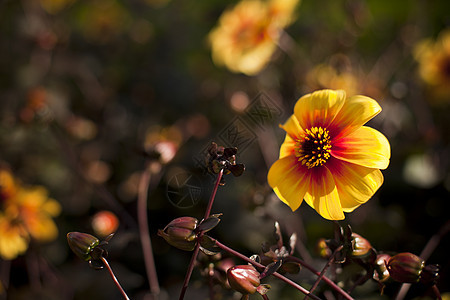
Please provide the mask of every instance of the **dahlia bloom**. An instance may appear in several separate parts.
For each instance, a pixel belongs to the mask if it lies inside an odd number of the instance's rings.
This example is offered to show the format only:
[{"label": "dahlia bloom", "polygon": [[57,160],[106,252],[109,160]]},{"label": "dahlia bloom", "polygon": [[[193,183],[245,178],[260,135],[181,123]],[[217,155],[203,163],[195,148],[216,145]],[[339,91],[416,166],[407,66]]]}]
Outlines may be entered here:
[{"label": "dahlia bloom", "polygon": [[280,36],[281,30],[292,22],[294,9],[300,0],[273,0],[266,2],[255,0],[245,0],[238,3],[235,7],[224,12],[220,18],[217,27],[213,29],[209,35],[209,40],[211,44],[213,60],[216,64],[225,66],[234,72],[240,72],[249,75],[254,75],[264,68],[269,61],[276,48]]},{"label": "dahlia bloom", "polygon": [[58,202],[48,197],[48,191],[43,187],[38,186],[24,187],[7,169],[0,169],[0,257],[9,260],[13,259],[22,254],[27,250],[30,240],[33,239],[39,242],[47,242],[55,239],[58,233],[58,229],[52,218],[60,214],[61,207]]},{"label": "dahlia bloom", "polygon": [[417,44],[414,50],[414,55],[418,63],[419,74],[422,79],[429,87],[431,91],[436,97],[436,104],[441,103],[446,103],[450,97],[450,29],[446,29],[441,32],[436,40],[426,39]]},{"label": "dahlia bloom", "polygon": [[363,125],[381,111],[379,104],[373,99],[363,96],[353,96],[347,99],[345,92],[341,90],[321,90],[301,97],[297,102],[294,108],[294,113],[282,127],[286,132],[286,137],[280,149],[279,159],[271,167],[268,173],[268,182],[280,200],[286,204],[294,211],[301,205],[303,199],[324,218],[332,220],[341,220],[345,218],[344,212],[350,212],[370,199],[383,182],[383,175],[379,169],[385,169],[389,165],[390,153],[390,145],[385,136],[376,130]]}]

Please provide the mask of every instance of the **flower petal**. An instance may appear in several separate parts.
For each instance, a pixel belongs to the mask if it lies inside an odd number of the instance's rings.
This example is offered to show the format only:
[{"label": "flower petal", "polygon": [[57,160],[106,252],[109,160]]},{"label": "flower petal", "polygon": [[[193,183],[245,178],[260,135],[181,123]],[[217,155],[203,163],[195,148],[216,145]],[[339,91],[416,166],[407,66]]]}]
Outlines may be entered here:
[{"label": "flower petal", "polygon": [[343,137],[336,141],[333,141],[331,151],[332,156],[341,160],[369,168],[386,169],[389,164],[390,154],[390,146],[386,137],[378,131],[370,127],[362,126],[351,134]]},{"label": "flower petal", "polygon": [[298,100],[294,108],[294,113],[299,122],[299,123],[302,128],[309,129],[315,126],[319,126],[327,128],[341,108],[344,104],[345,100],[345,92],[341,90],[333,91],[335,90],[320,90],[302,97]]},{"label": "flower petal", "polygon": [[308,191],[305,196],[305,201],[323,217],[330,220],[341,220],[345,218],[340,202],[338,191],[334,181],[332,173],[325,167],[316,167],[310,170],[311,174],[310,186]]},{"label": "flower petal", "polygon": [[334,159],[330,159],[327,163],[327,167],[332,172],[334,180],[338,190],[341,205],[344,212],[350,212],[362,204],[368,201],[383,183],[384,178],[380,170],[361,166]]},{"label": "flower petal", "polygon": [[284,124],[279,126],[282,128],[286,131],[286,136],[284,141],[280,148],[280,153],[279,158],[282,158],[289,155],[293,155],[294,153],[294,148],[296,141],[297,140],[298,140],[301,135],[303,131],[300,126],[298,122],[298,121],[294,115],[292,115]]},{"label": "flower petal", "polygon": [[294,211],[299,207],[302,202],[309,185],[308,173],[305,167],[298,163],[298,160],[295,156],[292,155],[285,157],[278,160],[272,165],[268,173],[268,182],[278,197]]},{"label": "flower petal", "polygon": [[362,126],[376,115],[381,112],[381,108],[379,104],[374,100],[368,97],[364,96],[357,95],[347,99],[342,107],[334,119],[329,129],[331,133],[334,138],[338,139],[353,132]]}]

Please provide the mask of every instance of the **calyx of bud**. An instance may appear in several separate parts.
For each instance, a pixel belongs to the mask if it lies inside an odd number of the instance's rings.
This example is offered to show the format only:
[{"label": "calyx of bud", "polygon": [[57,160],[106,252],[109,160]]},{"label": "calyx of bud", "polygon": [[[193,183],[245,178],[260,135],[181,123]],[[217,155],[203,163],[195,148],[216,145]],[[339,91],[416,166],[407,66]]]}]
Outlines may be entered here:
[{"label": "calyx of bud", "polygon": [[196,235],[195,229],[197,228],[198,220],[192,217],[180,217],[172,221],[162,230],[158,230],[158,235],[162,237],[171,245],[179,249],[187,251],[191,251],[195,248],[197,233]]}]

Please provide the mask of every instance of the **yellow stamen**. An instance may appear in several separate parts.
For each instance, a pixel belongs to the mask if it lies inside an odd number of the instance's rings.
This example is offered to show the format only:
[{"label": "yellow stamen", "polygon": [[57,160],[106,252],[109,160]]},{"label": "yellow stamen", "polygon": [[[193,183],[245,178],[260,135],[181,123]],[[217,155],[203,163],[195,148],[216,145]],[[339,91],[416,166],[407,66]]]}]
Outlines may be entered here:
[{"label": "yellow stamen", "polygon": [[328,130],[324,129],[321,127],[313,127],[309,129],[306,129],[305,133],[301,138],[297,140],[295,147],[296,149],[295,154],[299,161],[302,165],[306,165],[309,169],[318,166],[323,166],[330,157],[331,142]]}]

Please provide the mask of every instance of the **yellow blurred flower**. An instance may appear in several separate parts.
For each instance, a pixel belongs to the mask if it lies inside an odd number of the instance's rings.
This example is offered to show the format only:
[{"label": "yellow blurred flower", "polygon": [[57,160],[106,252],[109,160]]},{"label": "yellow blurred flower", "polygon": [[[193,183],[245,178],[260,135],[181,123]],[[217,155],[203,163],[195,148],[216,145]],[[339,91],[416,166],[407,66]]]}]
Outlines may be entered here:
[{"label": "yellow blurred flower", "polygon": [[75,1],[76,0],[40,0],[40,3],[43,8],[49,13],[52,14],[56,14],[63,10],[63,9],[67,7]]},{"label": "yellow blurred flower", "polygon": [[370,199],[383,182],[383,176],[379,169],[384,169],[388,167],[390,156],[390,146],[386,137],[376,130],[363,125],[380,112],[381,108],[375,100],[364,96],[353,96],[347,99],[345,92],[341,90],[321,90],[301,97],[297,102],[294,108],[294,113],[282,127],[286,132],[285,140],[280,149],[279,160],[272,165],[268,173],[268,182],[278,197],[294,211],[301,205],[303,199],[324,218],[334,220],[341,220],[345,218],[344,212],[350,212]]},{"label": "yellow blurred flower", "polygon": [[419,64],[419,75],[430,88],[431,92],[436,96],[436,101],[441,102],[450,100],[450,29],[446,29],[440,33],[436,41],[429,39],[424,40],[417,44],[414,50],[414,55]]},{"label": "yellow blurred flower", "polygon": [[292,22],[294,10],[299,1],[297,0],[273,0],[268,2],[264,2],[257,0],[244,0],[237,4],[235,7],[224,12],[220,18],[217,27],[212,30],[209,35],[209,40],[211,44],[213,60],[216,64],[225,66],[234,72],[240,72],[249,75],[254,75],[264,68],[269,61],[276,48],[280,35],[281,31]]},{"label": "yellow blurred flower", "polygon": [[0,169],[0,256],[5,259],[13,259],[27,250],[30,238],[40,242],[45,242],[50,241],[56,238],[58,233],[57,227],[53,220],[61,211],[61,205],[56,201],[49,198],[47,190],[43,187],[38,186],[28,187],[22,186],[7,169]]},{"label": "yellow blurred flower", "polygon": [[27,250],[29,241],[29,236],[25,229],[21,224],[14,221],[8,218],[2,214],[0,214],[0,258],[7,260],[11,260],[22,254]]},{"label": "yellow blurred flower", "polygon": [[328,88],[335,90],[341,89],[346,91],[347,95],[354,95],[360,92],[360,88],[358,79],[351,70],[350,66],[346,63],[341,63],[347,61],[344,57],[339,55],[330,60],[330,63],[319,64],[309,71],[306,78],[307,86],[313,90]]},{"label": "yellow blurred flower", "polygon": [[[61,210],[60,204],[56,201],[48,197],[48,192],[44,187],[36,186],[38,187],[25,188],[21,188],[16,196],[15,203],[11,204],[18,210],[18,217],[23,223],[28,232],[30,233],[31,237],[38,241],[44,242],[53,240],[57,237],[58,231],[57,227],[52,218],[58,216]],[[9,207],[5,210],[8,211]]]}]

